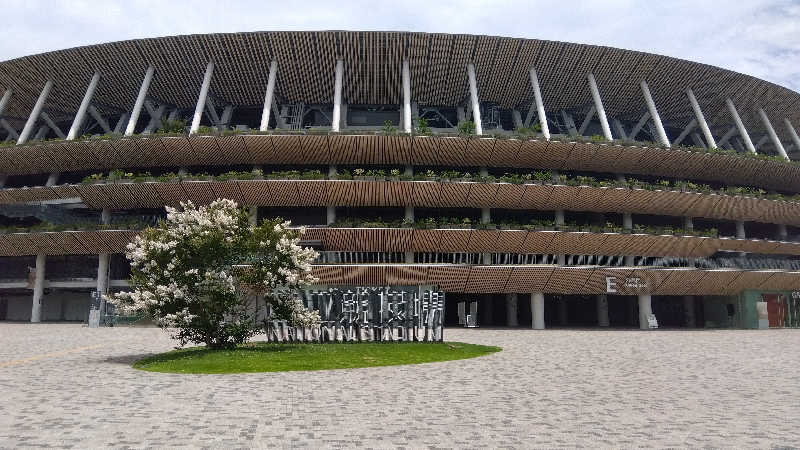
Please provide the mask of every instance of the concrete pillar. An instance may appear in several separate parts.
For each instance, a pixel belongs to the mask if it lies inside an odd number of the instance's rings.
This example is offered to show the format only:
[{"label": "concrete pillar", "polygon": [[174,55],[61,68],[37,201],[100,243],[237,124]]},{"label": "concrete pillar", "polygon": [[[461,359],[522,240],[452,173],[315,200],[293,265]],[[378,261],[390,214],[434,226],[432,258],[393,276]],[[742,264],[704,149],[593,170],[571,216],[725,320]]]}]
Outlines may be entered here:
[{"label": "concrete pillar", "polygon": [[533,329],[540,330],[545,329],[544,312],[544,294],[540,292],[535,292],[531,294],[532,327]]},{"label": "concrete pillar", "polygon": [[259,130],[262,131],[267,131],[269,126],[270,114],[274,97],[274,91],[278,67],[277,62],[273,60],[270,64],[270,68],[269,72],[267,85]]},{"label": "concrete pillar", "polygon": [[542,133],[546,140],[550,140],[550,135],[549,128],[544,107],[540,88],[537,73],[534,67],[531,67],[530,72],[530,78],[534,93],[534,95],[537,111]]},{"label": "concrete pillar", "polygon": [[154,72],[153,66],[149,66],[147,70],[131,113],[124,135],[129,136],[133,134],[146,98],[146,97]]},{"label": "concrete pillar", "polygon": [[686,93],[695,114],[695,118],[702,131],[707,143],[710,148],[718,148],[716,143],[701,109],[692,90],[687,88]]},{"label": "concrete pillar", "polygon": [[329,205],[328,205],[326,209],[327,221],[327,225],[332,225],[336,220],[336,213],[335,206]]},{"label": "concrete pillar", "polygon": [[641,80],[640,84],[650,115],[655,125],[658,137],[661,144],[667,147],[670,147],[670,143],[661,120],[653,99],[650,92],[649,87],[645,80]]},{"label": "concrete pillar", "polygon": [[58,182],[60,176],[60,172],[53,172],[49,174],[49,175],[45,185],[46,187],[50,187],[55,186]]},{"label": "concrete pillar", "polygon": [[689,328],[695,328],[696,326],[695,310],[694,297],[690,295],[686,295],[683,297],[684,307],[685,326]]},{"label": "concrete pillar", "polygon": [[334,101],[333,105],[332,130],[334,132],[340,132],[341,116],[342,92],[343,74],[343,61],[337,59],[335,69]]},{"label": "concrete pillar", "polygon": [[411,89],[410,70],[408,60],[404,58],[402,69],[403,97],[403,124],[404,132],[411,133],[412,129],[411,94]]},{"label": "concrete pillar", "polygon": [[588,79],[590,89],[594,102],[595,109],[601,124],[605,139],[612,142],[613,138],[608,121],[606,113],[603,106],[600,94],[594,75],[590,72],[587,77]]},{"label": "concrete pillar", "polygon": [[258,207],[256,206],[252,206],[248,207],[248,221],[250,226],[257,226],[258,222]]},{"label": "concrete pillar", "polygon": [[97,282],[96,286],[97,290],[101,295],[106,293],[108,288],[109,264],[109,253],[100,253],[98,256],[98,269]]},{"label": "concrete pillar", "polygon": [[609,308],[607,295],[601,294],[596,296],[596,301],[598,322],[598,326],[603,327],[609,327],[610,323],[609,318]]},{"label": "concrete pillar", "polygon": [[788,239],[788,235],[787,226],[784,224],[778,224],[778,239],[783,241],[787,241]]},{"label": "concrete pillar", "polygon": [[741,138],[744,140],[746,148],[752,153],[756,154],[756,151],[752,141],[735,107],[735,106],[729,97],[726,101],[727,108],[732,117],[739,132]]},{"label": "concrete pillar", "polygon": [[745,230],[744,221],[736,221],[736,238],[739,239],[746,239],[746,235]]},{"label": "concrete pillar", "polygon": [[31,316],[31,322],[36,323],[41,322],[41,317],[42,301],[44,290],[45,277],[46,255],[44,254],[37,254],[36,259],[35,275],[33,293]]},{"label": "concrete pillar", "polygon": [[480,109],[475,70],[474,66],[471,62],[467,67],[468,71],[468,76],[470,96],[472,108],[473,118],[475,125],[475,135],[483,135],[482,127]]},{"label": "concrete pillar", "polygon": [[214,69],[214,61],[209,61],[207,65],[197,102],[193,118],[190,129],[190,134],[194,134],[198,131],[201,121],[203,112],[206,106],[206,101],[212,78]]},{"label": "concrete pillar", "polygon": [[21,145],[27,142],[35,127],[37,119],[39,118],[47,98],[52,88],[53,84],[53,80],[48,80],[45,84],[35,104],[31,113],[28,118],[24,127],[17,140],[17,145]]},{"label": "concrete pillar", "polygon": [[518,316],[518,295],[515,293],[510,293],[506,295],[506,308],[507,316],[506,320],[507,326],[512,327],[519,327]]},{"label": "concrete pillar", "polygon": [[788,156],[769,119],[763,109],[764,108],[759,108],[758,113],[767,132],[773,144],[780,155],[782,157],[787,160],[789,160]]},{"label": "concrete pillar", "polygon": [[491,215],[490,208],[482,208],[481,211],[481,222],[482,224],[486,224],[491,223]]},{"label": "concrete pillar", "polygon": [[559,324],[562,326],[567,326],[568,322],[568,312],[567,303],[565,299],[562,298],[558,300]]},{"label": "concrete pillar", "polygon": [[[563,226],[565,223],[565,214],[564,210],[555,210],[555,226]],[[565,265],[566,259],[566,254],[557,254],[557,265]]]},{"label": "concrete pillar", "polygon": [[638,294],[639,318],[639,325],[640,329],[649,329],[648,315],[652,314],[652,310],[651,295],[649,294]]}]

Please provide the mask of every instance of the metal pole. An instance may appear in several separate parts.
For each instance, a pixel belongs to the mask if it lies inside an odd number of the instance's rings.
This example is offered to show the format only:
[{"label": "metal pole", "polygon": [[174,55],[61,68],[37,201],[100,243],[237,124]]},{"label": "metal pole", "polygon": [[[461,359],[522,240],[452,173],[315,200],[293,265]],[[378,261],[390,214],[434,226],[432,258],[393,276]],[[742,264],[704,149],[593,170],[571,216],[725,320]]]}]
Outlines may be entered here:
[{"label": "metal pole", "polygon": [[702,111],[692,90],[687,88],[686,93],[695,115],[696,120],[702,131],[707,143],[710,148],[717,148],[717,145],[712,134]]},{"label": "metal pole", "polygon": [[149,66],[147,70],[133,108],[131,112],[127,127],[124,135],[129,136],[133,134],[147,94],[154,72],[153,66]]},{"label": "metal pole", "polygon": [[205,72],[194,114],[190,130],[190,134],[194,134],[198,131],[202,117],[211,80],[213,74],[214,66],[213,61],[209,61]]},{"label": "metal pole", "polygon": [[726,101],[727,107],[731,115],[738,130],[740,135],[745,142],[746,148],[751,152],[755,154],[756,150],[750,137],[733,103],[729,97]]},{"label": "metal pole", "polygon": [[530,78],[533,89],[538,114],[538,118],[541,126],[541,130],[546,140],[550,140],[550,134],[546,116],[545,108],[544,107],[538,79],[537,73],[534,67],[531,67],[530,72]]},{"label": "metal pole", "polygon": [[275,84],[277,73],[277,61],[271,61],[268,79],[264,104],[262,112],[262,116],[259,131],[267,131],[269,126],[269,122],[272,103],[273,101]]},{"label": "metal pole", "polygon": [[339,132],[340,130],[341,105],[342,97],[343,60],[338,60],[337,59],[335,69],[334,103],[333,105],[332,130],[334,132]]},{"label": "metal pole", "polygon": [[403,98],[403,121],[404,131],[407,133],[411,133],[412,128],[411,117],[411,89],[410,70],[408,60],[404,60],[402,68]]},{"label": "metal pole", "polygon": [[594,75],[589,72],[588,79],[591,93],[595,104],[595,108],[606,140],[611,141],[613,140],[613,138],[602,102],[598,87]]},{"label": "metal pole", "polygon": [[647,106],[656,128],[661,144],[667,147],[670,147],[670,143],[664,128],[656,107],[649,89],[649,87],[645,80],[641,80],[640,84]]},{"label": "metal pole", "polygon": [[35,126],[36,122],[39,117],[45,102],[53,85],[52,80],[48,80],[43,88],[23,129],[17,141],[17,145],[25,144],[29,138]]},{"label": "metal pole", "polygon": [[467,67],[468,70],[469,86],[471,101],[473,116],[473,120],[475,124],[475,131],[476,135],[482,135],[482,127],[478,94],[474,65],[471,62]]},{"label": "metal pole", "polygon": [[71,127],[67,135],[66,140],[74,140],[81,128],[88,108],[90,104],[100,78],[99,72],[96,72],[91,79],[85,94],[74,119]]},{"label": "metal pole", "polygon": [[788,118],[784,118],[784,123],[789,131],[792,140],[794,144],[794,148],[798,151],[800,151],[800,138],[792,124]]},{"label": "metal pole", "polygon": [[789,158],[772,125],[763,109],[764,108],[759,108],[758,113],[767,132],[773,144],[776,148],[778,152],[784,159],[789,160]]}]

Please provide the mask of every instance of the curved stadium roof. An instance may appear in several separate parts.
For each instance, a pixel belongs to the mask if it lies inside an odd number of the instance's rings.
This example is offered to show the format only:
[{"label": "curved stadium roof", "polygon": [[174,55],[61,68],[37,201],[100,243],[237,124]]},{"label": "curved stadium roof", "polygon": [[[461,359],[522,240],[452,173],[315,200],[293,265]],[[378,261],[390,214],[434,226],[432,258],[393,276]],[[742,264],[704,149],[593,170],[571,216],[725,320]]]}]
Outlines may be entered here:
[{"label": "curved stadium roof", "polygon": [[[277,60],[279,67],[277,94],[289,102],[329,103],[333,100],[335,59],[344,59],[343,99],[350,104],[401,104],[401,64],[408,57],[412,79],[412,99],[423,105],[455,105],[468,97],[467,62],[475,63],[480,99],[508,108],[532,102],[528,71],[531,66],[536,66],[547,110],[586,111],[592,103],[586,77],[590,71],[596,75],[607,114],[620,119],[636,120],[647,110],[638,83],[647,80],[664,124],[680,129],[694,117],[684,90],[692,88],[711,126],[718,134],[727,131],[731,122],[724,100],[731,97],[750,132],[764,132],[756,111],[762,106],[774,123],[785,118],[800,123],[800,94],[764,80],[717,67],[660,55],[600,46],[540,40],[487,36],[392,32],[322,31],[314,32],[258,32],[178,36],[131,40],[61,50],[0,62],[0,87],[14,90],[5,117],[20,126],[27,117],[44,83],[51,78],[55,84],[45,107],[54,120],[70,120],[77,109],[92,73],[98,70],[103,76],[93,102],[105,113],[127,111],[133,103],[146,68],[151,63],[156,71],[148,96],[176,107],[193,108],[208,60],[216,62],[211,89],[214,96],[235,105],[262,105],[270,61]],[[782,139],[790,138],[783,125],[774,126]]]}]

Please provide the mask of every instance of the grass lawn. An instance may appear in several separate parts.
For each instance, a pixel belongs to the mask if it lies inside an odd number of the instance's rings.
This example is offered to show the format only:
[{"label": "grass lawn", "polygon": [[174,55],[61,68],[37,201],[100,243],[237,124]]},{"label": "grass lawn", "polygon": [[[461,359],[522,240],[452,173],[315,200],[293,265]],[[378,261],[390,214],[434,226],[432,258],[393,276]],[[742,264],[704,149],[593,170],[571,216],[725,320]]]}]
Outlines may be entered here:
[{"label": "grass lawn", "polygon": [[202,373],[211,374],[339,369],[414,364],[472,358],[497,352],[502,348],[455,342],[433,343],[383,343],[368,342],[364,343],[346,343],[306,344],[249,343],[230,350],[210,350],[204,347],[198,347],[176,350],[148,357],[136,362],[133,367],[147,371],[177,373]]}]

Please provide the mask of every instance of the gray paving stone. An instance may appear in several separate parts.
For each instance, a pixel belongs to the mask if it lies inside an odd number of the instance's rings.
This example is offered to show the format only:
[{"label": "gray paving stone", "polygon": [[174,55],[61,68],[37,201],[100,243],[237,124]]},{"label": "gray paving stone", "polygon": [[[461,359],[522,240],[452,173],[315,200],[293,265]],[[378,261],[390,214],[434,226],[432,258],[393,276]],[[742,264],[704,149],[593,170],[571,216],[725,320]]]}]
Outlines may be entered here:
[{"label": "gray paving stone", "polygon": [[162,331],[152,328],[89,328],[70,324],[0,324],[0,447],[131,447],[251,448],[258,447],[344,448],[357,447],[388,448],[673,447],[800,447],[800,350],[800,330],[722,331],[525,330],[447,329],[447,339],[501,346],[505,351],[478,359],[411,366],[310,372],[221,375],[184,375],[151,373],[134,370],[129,364],[142,356],[171,349],[175,345]]}]

